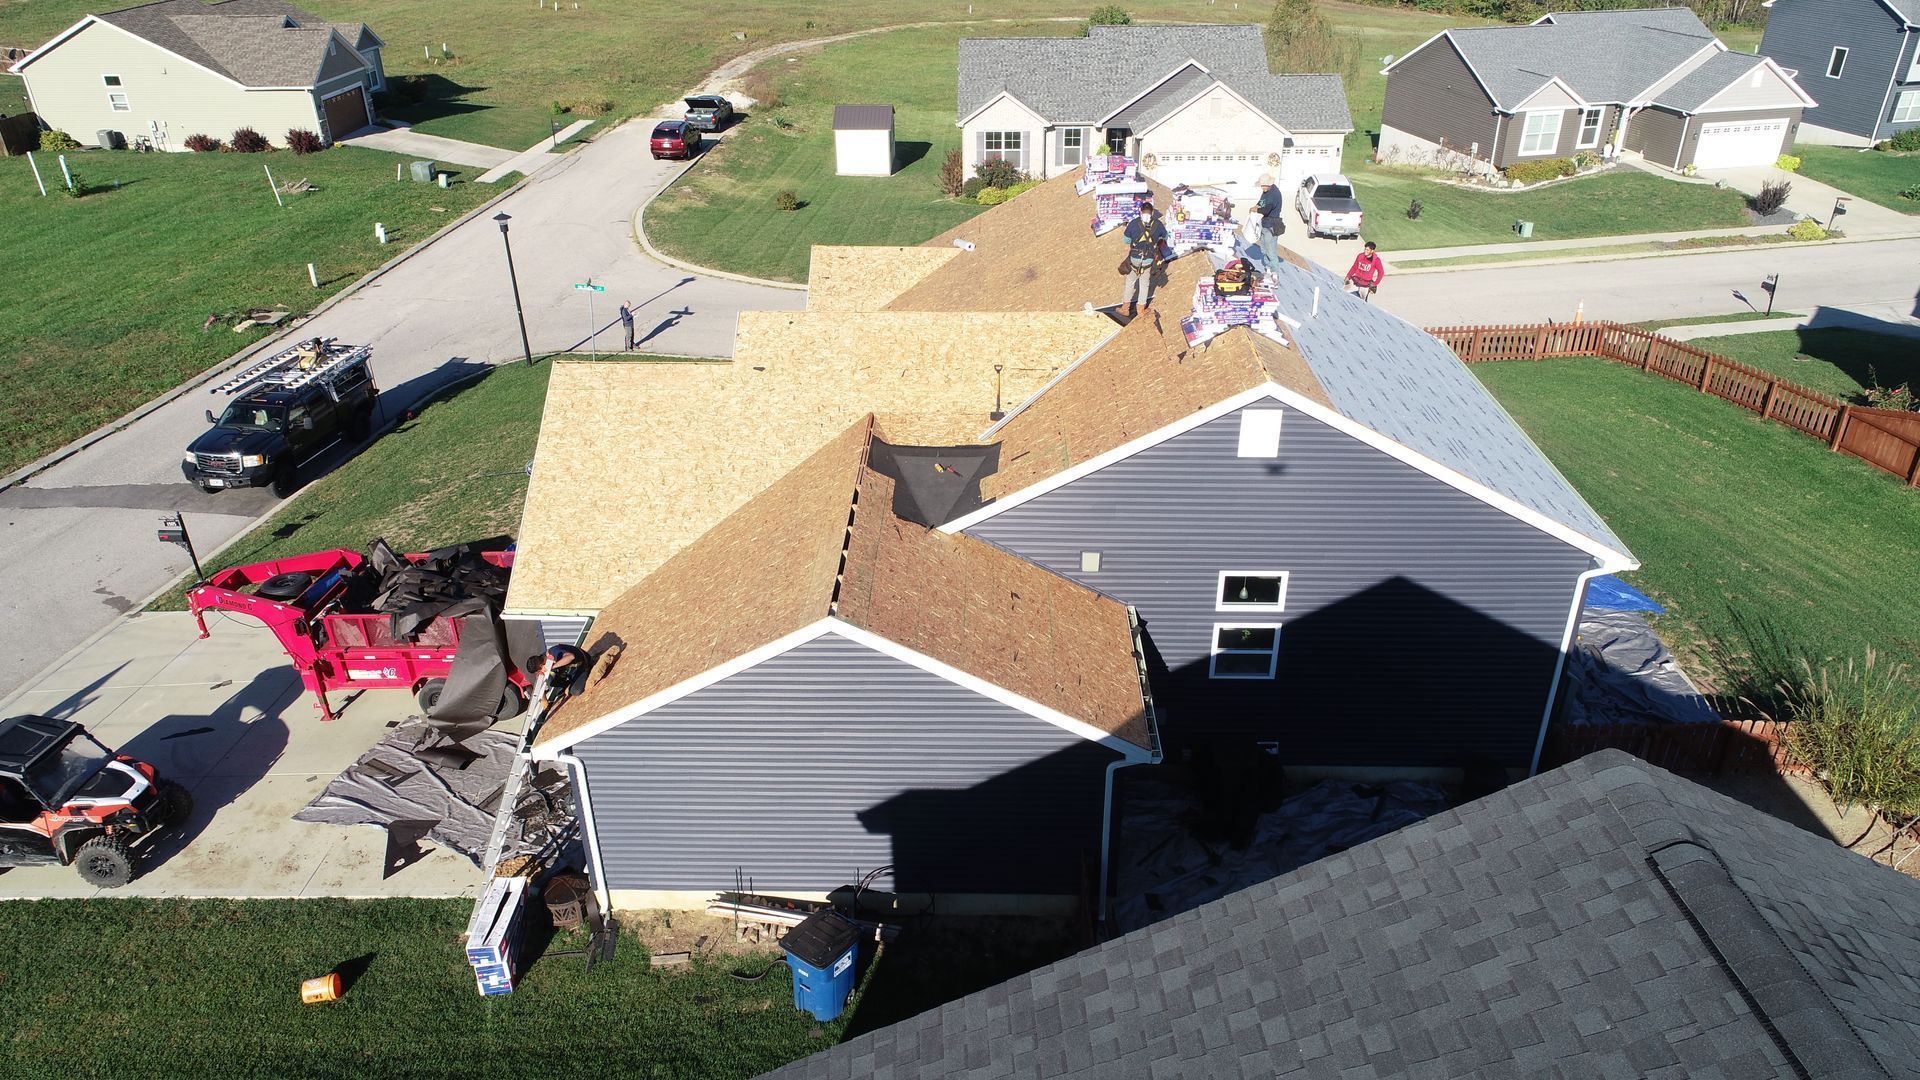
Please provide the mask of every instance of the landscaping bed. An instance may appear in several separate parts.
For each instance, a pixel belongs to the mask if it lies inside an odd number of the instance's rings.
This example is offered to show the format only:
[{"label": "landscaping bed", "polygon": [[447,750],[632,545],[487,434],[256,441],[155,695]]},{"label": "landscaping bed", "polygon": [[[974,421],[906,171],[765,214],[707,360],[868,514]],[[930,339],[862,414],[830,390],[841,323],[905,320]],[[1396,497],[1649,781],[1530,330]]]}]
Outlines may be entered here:
[{"label": "landscaping bed", "polygon": [[[0,295],[0,473],[25,464],[183,382],[267,333],[201,328],[208,315],[282,306],[301,313],[503,189],[472,184],[470,169],[449,189],[394,179],[403,157],[351,146],[310,154],[142,154],[104,151],[68,152],[69,166],[91,192],[81,199],[39,194],[25,158],[0,159],[0,214],[7,221],[8,287]],[[306,179],[317,189],[275,203],[263,166],[284,182]],[[53,154],[35,155],[50,192],[62,175]],[[376,243],[373,222],[385,224],[391,243]],[[307,263],[314,262],[321,287],[310,284]]]},{"label": "landscaping bed", "polygon": [[1920,215],[1920,199],[1901,197],[1900,192],[1920,186],[1920,152],[1899,153],[1830,146],[1799,145],[1793,152],[1803,158],[1800,173],[1887,208],[1910,215]]},{"label": "landscaping bed", "polygon": [[1816,658],[1859,659],[1868,645],[1901,656],[1920,648],[1920,608],[1907,601],[1906,572],[1920,562],[1920,496],[1857,459],[1829,452],[1820,442],[1681,385],[1600,358],[1475,364],[1471,368],[1645,564],[1628,578],[1671,608],[1655,624],[1694,672],[1715,680],[1715,656],[1742,646],[1742,622],[1775,628]]}]

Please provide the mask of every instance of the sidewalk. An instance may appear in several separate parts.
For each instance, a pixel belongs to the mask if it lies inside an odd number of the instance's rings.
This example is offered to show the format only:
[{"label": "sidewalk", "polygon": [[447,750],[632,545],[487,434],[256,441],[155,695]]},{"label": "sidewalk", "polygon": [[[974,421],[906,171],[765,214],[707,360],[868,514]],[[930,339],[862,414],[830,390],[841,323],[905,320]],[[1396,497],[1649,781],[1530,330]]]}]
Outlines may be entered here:
[{"label": "sidewalk", "polygon": [[557,147],[591,124],[593,120],[578,120],[559,130],[555,135],[496,165],[477,179],[478,183],[495,183],[515,171],[530,176],[542,169],[562,159],[565,155],[557,152]]},{"label": "sidewalk", "polygon": [[1669,327],[1659,331],[1663,336],[1682,341],[1729,335],[1805,329],[1857,329],[1894,336],[1920,339],[1920,318],[1896,305],[1880,305],[1851,308],[1821,307],[1808,317],[1792,317]]}]

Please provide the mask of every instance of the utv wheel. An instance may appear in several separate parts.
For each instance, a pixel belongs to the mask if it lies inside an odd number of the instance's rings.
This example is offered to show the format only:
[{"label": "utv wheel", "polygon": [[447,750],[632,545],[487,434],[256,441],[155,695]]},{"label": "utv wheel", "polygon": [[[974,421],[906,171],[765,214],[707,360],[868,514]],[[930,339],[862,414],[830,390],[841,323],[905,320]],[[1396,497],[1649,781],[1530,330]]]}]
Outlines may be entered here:
[{"label": "utv wheel", "polygon": [[292,467],[282,466],[275,474],[271,483],[271,490],[274,495],[284,499],[294,493],[298,486],[296,471]]},{"label": "utv wheel", "polygon": [[102,835],[83,844],[76,854],[74,865],[82,879],[97,887],[118,888],[131,881],[133,874],[133,862],[131,853],[125,844],[116,838]]},{"label": "utv wheel", "polygon": [[371,410],[356,413],[349,419],[344,428],[344,432],[348,439],[355,442],[363,441],[368,435],[371,429]]},{"label": "utv wheel", "polygon": [[193,801],[191,794],[183,785],[173,781],[162,781],[159,786],[162,824],[171,827],[182,825],[188,820],[192,813]]},{"label": "utv wheel", "polygon": [[300,596],[314,580],[310,573],[296,571],[277,574],[263,581],[256,589],[254,595],[264,599],[283,601],[291,600]]}]

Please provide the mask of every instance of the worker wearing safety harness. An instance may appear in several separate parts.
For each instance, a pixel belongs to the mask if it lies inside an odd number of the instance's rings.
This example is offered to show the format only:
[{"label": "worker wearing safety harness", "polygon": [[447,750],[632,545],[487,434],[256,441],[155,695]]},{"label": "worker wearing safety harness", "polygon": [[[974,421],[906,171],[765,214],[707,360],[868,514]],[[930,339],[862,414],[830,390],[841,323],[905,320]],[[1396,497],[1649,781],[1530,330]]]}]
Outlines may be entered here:
[{"label": "worker wearing safety harness", "polygon": [[590,653],[573,645],[560,644],[529,657],[524,668],[526,674],[539,680],[536,690],[536,699],[544,715],[551,712],[566,700],[583,694],[595,661]]},{"label": "worker wearing safety harness", "polygon": [[1119,271],[1125,278],[1122,301],[1127,306],[1126,317],[1132,319],[1140,310],[1152,308],[1152,277],[1162,260],[1168,233],[1163,220],[1150,202],[1141,202],[1136,218],[1126,225],[1124,237],[1129,246],[1127,255],[1120,264]]}]

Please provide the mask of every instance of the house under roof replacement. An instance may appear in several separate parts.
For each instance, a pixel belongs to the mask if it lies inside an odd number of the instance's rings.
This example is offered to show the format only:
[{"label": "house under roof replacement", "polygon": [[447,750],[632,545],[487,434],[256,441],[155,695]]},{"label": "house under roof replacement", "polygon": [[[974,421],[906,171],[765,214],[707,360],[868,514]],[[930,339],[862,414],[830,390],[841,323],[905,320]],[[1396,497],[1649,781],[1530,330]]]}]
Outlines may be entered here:
[{"label": "house under roof replacement", "polygon": [[878,1080],[1025,1076],[1258,1078],[1340,1076],[1688,1078],[1886,1078],[1911,1075],[1920,1054],[1920,932],[1910,914],[1920,907],[1920,883],[1830,842],[1611,749],[779,1069],[778,1080]]}]

